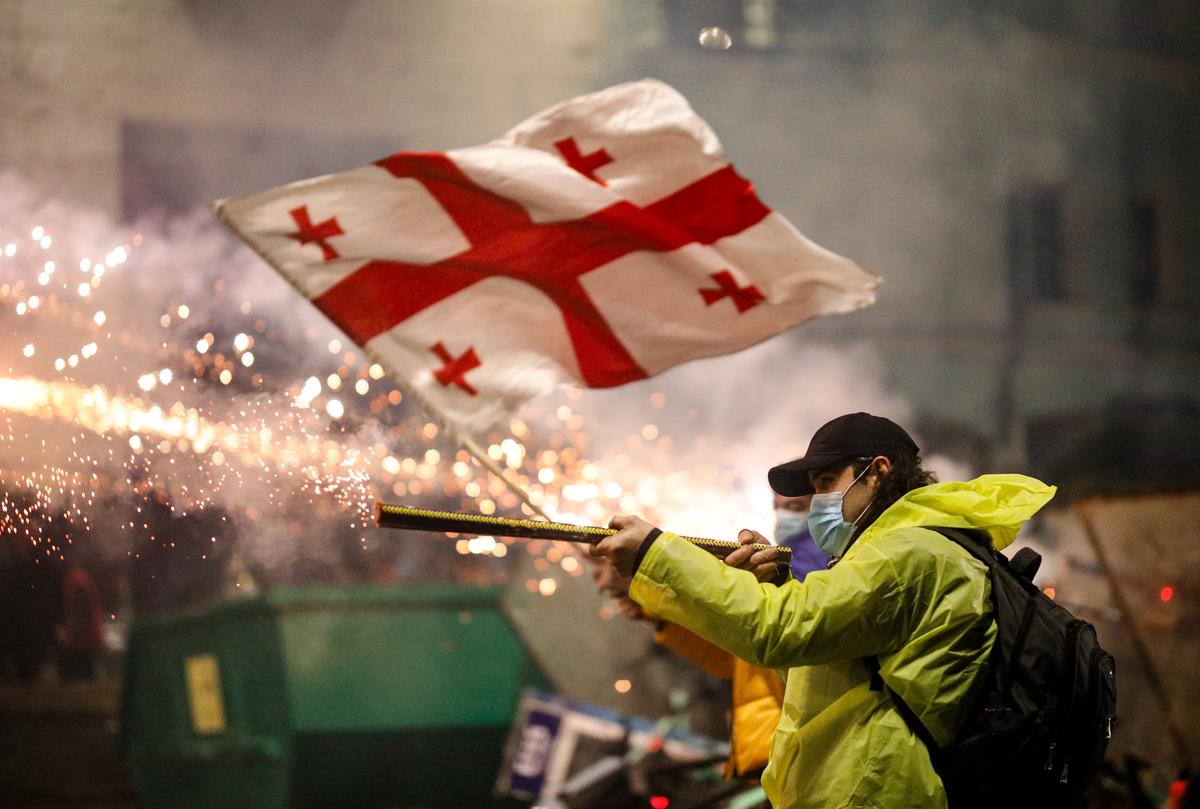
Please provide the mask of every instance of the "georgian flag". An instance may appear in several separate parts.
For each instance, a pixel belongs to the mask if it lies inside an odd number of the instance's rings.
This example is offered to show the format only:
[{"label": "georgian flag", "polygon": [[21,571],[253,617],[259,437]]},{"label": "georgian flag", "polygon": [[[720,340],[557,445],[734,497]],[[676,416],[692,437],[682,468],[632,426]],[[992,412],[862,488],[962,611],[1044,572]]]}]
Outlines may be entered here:
[{"label": "georgian flag", "polygon": [[684,361],[740,350],[817,315],[851,310],[872,304],[879,277],[810,241],[758,199],[751,184],[735,172],[710,128],[675,90],[660,81],[642,80],[565,101],[529,119],[489,144],[443,152],[397,153],[371,165],[217,203],[218,215],[351,338],[394,372],[453,428],[480,431],[561,382],[606,388],[653,375]]}]

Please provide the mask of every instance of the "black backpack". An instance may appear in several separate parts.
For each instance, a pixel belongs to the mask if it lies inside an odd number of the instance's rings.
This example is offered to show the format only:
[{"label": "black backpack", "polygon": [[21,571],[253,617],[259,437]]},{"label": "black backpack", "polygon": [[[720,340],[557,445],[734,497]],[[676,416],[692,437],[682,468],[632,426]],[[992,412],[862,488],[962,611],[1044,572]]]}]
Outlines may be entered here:
[{"label": "black backpack", "polygon": [[[953,743],[940,748],[913,712],[893,691],[891,696],[910,728],[929,748],[931,759],[945,787],[950,809],[1001,807],[1005,809],[1067,809],[1078,806],[1101,765],[1116,713],[1115,658],[1100,647],[1094,628],[1045,595],[1032,581],[1042,557],[1025,547],[1010,560],[994,550],[985,534],[938,527],[929,527],[967,550],[989,568],[992,602],[997,631],[984,685]],[[877,658],[869,658],[873,689],[884,688]]]}]

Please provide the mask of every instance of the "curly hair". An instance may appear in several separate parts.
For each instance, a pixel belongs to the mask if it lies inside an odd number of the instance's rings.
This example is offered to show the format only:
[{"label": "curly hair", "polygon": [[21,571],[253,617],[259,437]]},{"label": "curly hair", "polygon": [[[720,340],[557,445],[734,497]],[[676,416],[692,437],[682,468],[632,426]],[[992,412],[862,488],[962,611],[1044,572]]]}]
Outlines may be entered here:
[{"label": "curly hair", "polygon": [[[892,505],[910,491],[937,482],[935,473],[922,468],[920,456],[913,454],[901,454],[894,457],[887,456],[892,463],[890,471],[880,479],[872,501],[858,523],[855,537],[868,527]],[[871,462],[872,458],[857,458],[850,461],[855,476],[861,475]]]}]

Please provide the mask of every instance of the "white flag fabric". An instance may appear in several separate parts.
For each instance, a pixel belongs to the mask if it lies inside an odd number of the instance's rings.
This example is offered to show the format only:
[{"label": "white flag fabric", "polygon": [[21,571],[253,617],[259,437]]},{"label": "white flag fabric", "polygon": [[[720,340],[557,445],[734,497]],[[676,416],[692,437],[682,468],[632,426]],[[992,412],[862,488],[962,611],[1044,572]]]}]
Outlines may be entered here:
[{"label": "white flag fabric", "polygon": [[879,277],[811,242],[757,198],[750,183],[735,172],[710,128],[674,89],[656,80],[642,80],[565,101],[529,119],[489,144],[443,152],[399,153],[371,165],[217,203],[218,213],[236,232],[357,343],[393,371],[450,426],[470,433],[484,429],[563,381],[604,388],[653,375],[684,361],[740,350],[817,315],[847,311],[872,304]]}]

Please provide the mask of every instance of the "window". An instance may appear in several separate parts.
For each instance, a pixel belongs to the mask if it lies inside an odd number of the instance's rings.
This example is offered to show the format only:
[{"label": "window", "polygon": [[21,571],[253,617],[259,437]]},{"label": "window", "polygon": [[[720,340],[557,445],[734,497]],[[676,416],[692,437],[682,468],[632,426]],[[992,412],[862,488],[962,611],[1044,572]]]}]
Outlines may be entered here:
[{"label": "window", "polygon": [[1064,236],[1063,192],[1060,187],[1049,185],[1030,185],[1010,195],[1008,210],[1008,247],[1010,268],[1014,278],[1016,288],[1022,292],[1024,297],[1047,301],[1065,300],[1068,296],[1065,261]]},{"label": "window", "polygon": [[1161,53],[1169,52],[1169,39],[1163,24],[1164,18],[1160,0],[1121,0],[1118,5],[1118,39],[1121,46],[1134,50]]},{"label": "window", "polygon": [[1130,217],[1130,232],[1133,262],[1130,291],[1132,304],[1139,306],[1150,306],[1159,302],[1162,291],[1162,258],[1160,246],[1160,223],[1158,207],[1151,198],[1142,197],[1131,204]]}]

